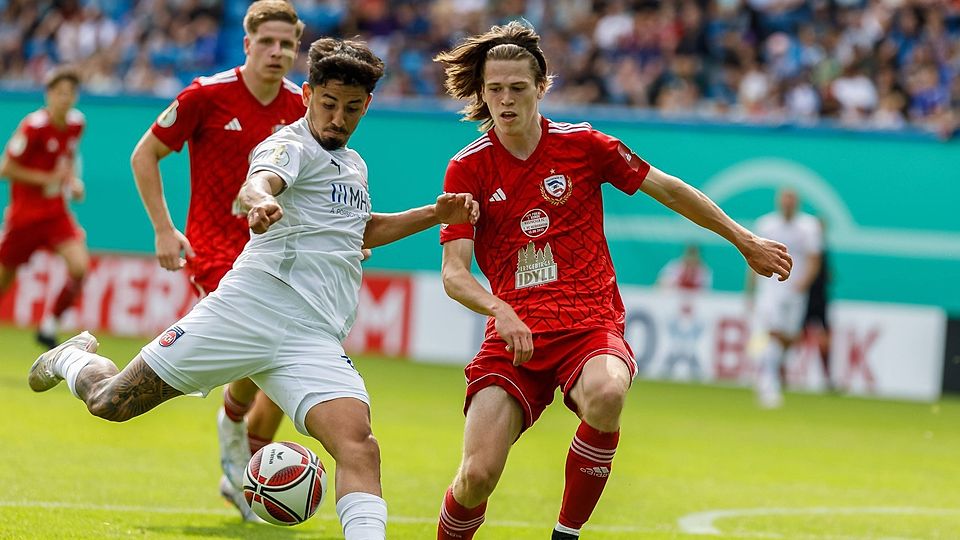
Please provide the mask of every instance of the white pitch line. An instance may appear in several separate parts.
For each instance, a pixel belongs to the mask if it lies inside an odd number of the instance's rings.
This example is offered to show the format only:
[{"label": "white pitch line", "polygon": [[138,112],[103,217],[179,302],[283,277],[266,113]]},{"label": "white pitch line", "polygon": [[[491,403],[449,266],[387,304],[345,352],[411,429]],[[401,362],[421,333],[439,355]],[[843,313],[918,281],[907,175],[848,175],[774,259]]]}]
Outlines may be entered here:
[{"label": "white pitch line", "polygon": [[[854,507],[850,508],[832,507],[813,507],[809,508],[755,508],[712,510],[685,515],[677,520],[681,531],[688,534],[705,535],[722,535],[722,531],[713,523],[717,520],[734,517],[751,516],[786,515],[845,515],[868,514],[915,515],[947,516],[960,515],[960,509],[947,509],[904,507]],[[782,535],[771,533],[761,533],[765,537],[782,539]]]},{"label": "white pitch line", "polygon": [[[79,503],[52,501],[0,501],[0,507],[13,507],[75,510],[165,514],[227,516],[236,516],[238,511],[231,509],[164,507]],[[645,528],[626,525],[587,525],[585,530],[601,532],[646,533],[669,532],[674,530],[672,526],[652,527]],[[504,527],[534,529],[548,529],[553,523],[538,523],[519,521],[495,521],[486,521],[483,527]],[[390,515],[387,521],[408,524],[436,524],[438,517],[423,517]],[[317,515],[310,519],[325,521],[338,521],[336,516]]]}]

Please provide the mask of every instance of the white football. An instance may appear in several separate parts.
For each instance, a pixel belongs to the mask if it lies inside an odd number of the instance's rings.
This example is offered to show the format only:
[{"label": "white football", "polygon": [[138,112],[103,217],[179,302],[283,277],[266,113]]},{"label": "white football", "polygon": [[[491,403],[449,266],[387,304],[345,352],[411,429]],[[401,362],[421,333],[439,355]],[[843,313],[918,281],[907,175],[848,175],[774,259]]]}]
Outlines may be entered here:
[{"label": "white football", "polygon": [[243,488],[245,497],[252,510],[262,519],[272,524],[287,526],[299,524],[311,517],[317,510],[326,495],[326,472],[317,455],[307,448],[297,443],[287,441],[269,443],[252,456],[246,469]]}]

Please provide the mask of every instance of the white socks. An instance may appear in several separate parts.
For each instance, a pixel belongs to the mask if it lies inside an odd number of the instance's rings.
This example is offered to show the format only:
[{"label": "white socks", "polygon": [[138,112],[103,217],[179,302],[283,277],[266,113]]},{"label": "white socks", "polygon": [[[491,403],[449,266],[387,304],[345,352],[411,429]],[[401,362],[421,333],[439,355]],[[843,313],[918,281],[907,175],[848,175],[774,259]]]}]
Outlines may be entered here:
[{"label": "white socks", "polygon": [[336,505],[336,510],[342,525],[345,540],[384,540],[386,535],[387,507],[385,501],[380,497],[371,494],[360,492],[354,492],[346,495],[339,500]]},{"label": "white socks", "polygon": [[68,347],[59,354],[52,367],[54,373],[65,380],[72,394],[79,399],[76,389],[76,380],[81,370],[97,357],[98,355],[72,347]]},{"label": "white socks", "polygon": [[760,358],[761,366],[761,378],[765,383],[768,390],[773,393],[778,395],[782,391],[779,371],[782,361],[784,353],[784,349],[781,343],[776,339],[770,338]]}]

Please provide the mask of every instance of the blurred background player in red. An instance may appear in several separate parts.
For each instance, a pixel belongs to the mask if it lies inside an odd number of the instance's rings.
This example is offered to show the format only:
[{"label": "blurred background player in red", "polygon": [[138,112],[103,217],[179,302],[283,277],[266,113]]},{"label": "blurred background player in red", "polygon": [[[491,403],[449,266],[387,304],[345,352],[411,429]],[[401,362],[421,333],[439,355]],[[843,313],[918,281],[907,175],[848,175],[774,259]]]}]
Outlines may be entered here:
[{"label": "blurred background player in red", "polygon": [[12,285],[18,266],[26,262],[37,249],[50,249],[62,257],[67,266],[67,281],[57,295],[52,307],[42,318],[36,337],[41,345],[51,349],[57,345],[56,331],[63,313],[72,306],[79,295],[89,266],[89,257],[83,229],[78,225],[66,202],[67,198],[80,201],[84,195],[84,185],[78,176],[79,142],[85,127],[85,119],[81,112],[73,108],[77,101],[80,78],[78,73],[68,66],[54,69],[48,76],[45,85],[45,106],[25,117],[8,143],[0,168],[0,175],[11,180],[11,196],[0,233],[0,296]]},{"label": "blurred background player in red", "polygon": [[[541,116],[538,105],[552,82],[536,32],[516,21],[464,40],[456,47],[435,57],[446,66],[446,89],[453,98],[466,99],[465,119],[479,121],[484,134],[455,155],[448,164],[443,190],[470,193],[482,206],[477,226],[453,225],[441,229],[443,284],[448,295],[473,311],[489,316],[484,343],[465,371],[467,379],[463,457],[459,470],[441,505],[437,539],[471,539],[484,520],[486,502],[501,477],[510,448],[551,402],[558,387],[562,390],[565,404],[582,419],[567,454],[564,495],[553,539],[577,538],[596,505],[607,480],[619,439],[621,412],[637,367],[624,335],[624,311],[603,229],[602,183],[609,182],[628,195],[640,189],[674,211],[724,237],[738,248],[752,269],[763,275],[789,276],[791,262],[784,245],[758,237],[732,220],[700,191],[646,163],[619,140],[583,124],[555,123]],[[489,293],[470,272],[473,256],[492,287]]]},{"label": "blurred background player in red", "polygon": [[[303,117],[305,110],[300,86],[285,78],[294,64],[304,26],[293,6],[284,0],[258,0],[249,7],[244,18],[245,35],[243,45],[246,58],[244,65],[207,77],[200,77],[185,88],[145,133],[133,152],[131,163],[138,190],[155,232],[156,257],[163,268],[173,271],[185,268],[200,297],[213,292],[250,238],[246,214],[234,212],[234,202],[246,176],[252,152],[256,145],[280,128]],[[247,520],[256,520],[242,496],[242,474],[252,452],[271,442],[283,417],[283,411],[269,400],[248,378],[229,384],[224,393],[224,406],[218,414],[218,434],[223,472],[220,484],[221,494],[236,506]],[[180,151],[186,142],[189,146],[191,194],[185,235],[174,226],[163,193],[159,161],[174,151]]]},{"label": "blurred background player in red", "polygon": [[657,281],[658,285],[667,288],[691,292],[708,290],[712,288],[712,272],[702,259],[700,249],[697,244],[688,244],[685,248],[682,257],[670,261],[660,270]]}]

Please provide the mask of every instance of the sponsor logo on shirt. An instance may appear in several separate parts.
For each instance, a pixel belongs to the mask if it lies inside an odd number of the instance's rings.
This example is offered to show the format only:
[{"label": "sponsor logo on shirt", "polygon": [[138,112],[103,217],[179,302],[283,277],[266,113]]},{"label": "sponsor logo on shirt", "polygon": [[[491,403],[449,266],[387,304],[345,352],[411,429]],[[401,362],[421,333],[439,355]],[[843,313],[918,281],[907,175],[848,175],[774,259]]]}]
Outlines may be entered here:
[{"label": "sponsor logo on shirt", "polygon": [[540,186],[540,190],[543,198],[552,204],[558,206],[564,204],[569,198],[572,192],[573,183],[571,179],[562,174],[556,174],[555,169],[551,169],[551,176],[544,178]]},{"label": "sponsor logo on shirt", "polygon": [[502,188],[498,187],[497,189],[491,196],[488,200],[488,202],[500,202],[506,200],[506,195]]},{"label": "sponsor logo on shirt", "polygon": [[[356,217],[361,217],[366,215],[370,208],[368,196],[366,191],[355,186],[334,182],[330,184],[332,188],[331,197],[331,201],[334,203],[351,207],[351,209],[337,208],[332,212],[343,215],[353,215]],[[359,212],[353,212],[352,209],[356,209]]]},{"label": "sponsor logo on shirt", "polygon": [[521,230],[528,236],[532,238],[538,237],[545,233],[549,227],[550,223],[549,216],[542,210],[538,208],[529,211],[521,218],[520,223]]},{"label": "sponsor logo on shirt", "polygon": [[223,129],[230,131],[242,131],[242,128],[238,118],[234,116],[228,123],[224,125]]},{"label": "sponsor logo on shirt", "polygon": [[162,128],[169,128],[177,121],[177,109],[179,105],[178,100],[176,100],[161,113],[157,120],[157,124]]},{"label": "sponsor logo on shirt", "polygon": [[621,142],[618,146],[618,151],[623,158],[628,163],[632,170],[638,171],[640,167],[641,161],[628,147]]},{"label": "sponsor logo on shirt", "polygon": [[173,326],[161,335],[158,341],[161,347],[169,347],[175,343],[185,332],[183,329],[178,326]]},{"label": "sponsor logo on shirt", "polygon": [[515,276],[515,288],[520,289],[543,285],[557,280],[557,268],[548,242],[542,250],[536,248],[535,243],[531,241],[518,252],[518,267]]}]

